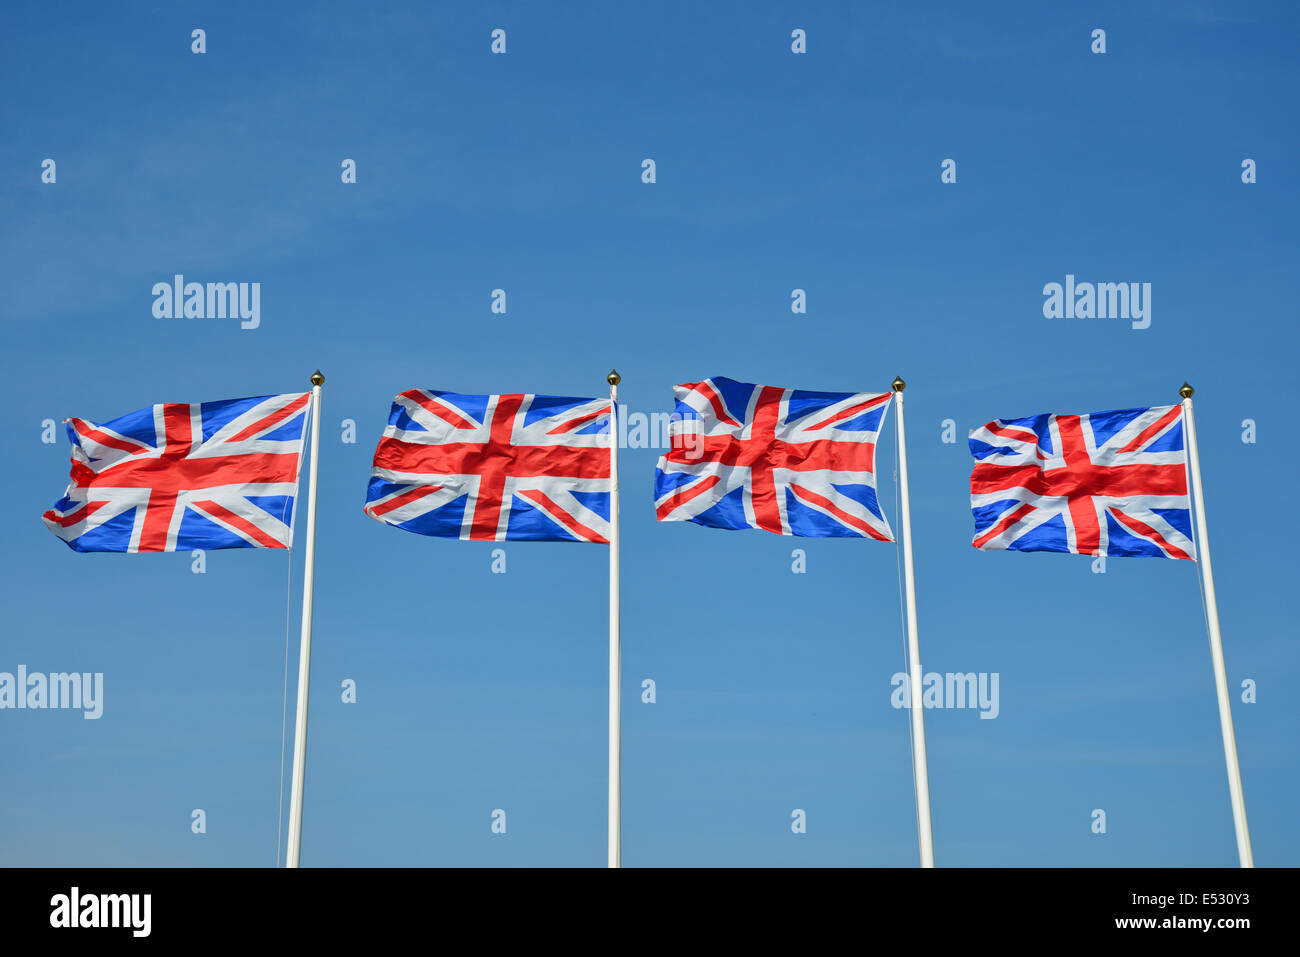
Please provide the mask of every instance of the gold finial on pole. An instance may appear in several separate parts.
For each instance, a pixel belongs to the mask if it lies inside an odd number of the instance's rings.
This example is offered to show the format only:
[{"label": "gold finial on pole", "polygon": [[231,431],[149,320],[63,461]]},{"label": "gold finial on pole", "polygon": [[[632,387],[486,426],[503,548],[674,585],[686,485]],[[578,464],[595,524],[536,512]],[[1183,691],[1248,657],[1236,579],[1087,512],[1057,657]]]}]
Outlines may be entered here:
[{"label": "gold finial on pole", "polygon": [[616,369],[612,369],[610,373],[607,376],[607,382],[613,386],[617,386],[621,381],[621,377]]},{"label": "gold finial on pole", "polygon": [[906,383],[900,377],[896,377],[892,384],[892,389],[896,392],[901,392],[905,389]]},{"label": "gold finial on pole", "polygon": [[1185,381],[1179,390],[1179,395],[1184,399],[1190,398],[1194,393],[1193,387]]},{"label": "gold finial on pole", "polygon": [[310,381],[313,386],[321,386],[326,379],[318,368],[310,377]]}]

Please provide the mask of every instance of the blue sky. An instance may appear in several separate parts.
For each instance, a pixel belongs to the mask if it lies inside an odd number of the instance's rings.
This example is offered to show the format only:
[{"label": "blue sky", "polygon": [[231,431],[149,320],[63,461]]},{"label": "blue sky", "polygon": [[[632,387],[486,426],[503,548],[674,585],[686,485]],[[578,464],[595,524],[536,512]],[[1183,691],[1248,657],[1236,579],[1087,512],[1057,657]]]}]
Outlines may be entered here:
[{"label": "blue sky", "polygon": [[[393,395],[409,387],[598,396],[615,365],[629,411],[669,411],[672,385],[713,375],[813,390],[880,391],[905,376],[922,659],[926,671],[999,673],[999,717],[958,709],[926,712],[937,863],[944,865],[1235,865],[1236,856],[1208,646],[1191,563],[1115,558],[1097,575],[1087,557],[972,550],[965,432],[994,418],[1175,403],[1183,379],[1193,382],[1228,671],[1257,864],[1299,864],[1295,611],[1289,545],[1300,530],[1284,500],[1298,456],[1284,401],[1294,395],[1297,19],[1288,3],[1146,3],[1059,6],[682,4],[616,10],[599,5],[128,4],[78,9],[9,3],[2,14],[0,232],[2,524],[0,670],[104,672],[104,717],[61,711],[0,711],[0,863],[34,865],[274,865],[288,595],[291,731],[300,555],[250,550],[211,552],[200,576],[187,555],[80,555],[53,539],[38,519],[67,485],[67,442],[41,443],[42,419],[107,419],[151,404],[297,391],[320,366],[325,385],[304,865],[604,865],[607,551],[578,545],[507,544],[507,574],[490,574],[492,544],[427,539],[383,526],[361,514],[370,461]],[[905,667],[895,546],[655,524],[651,495],[656,449],[623,454],[624,865],[915,865],[917,858],[907,712],[891,707],[891,676]],[[193,280],[261,282],[261,324],[154,318],[151,287],[178,272]],[[1044,318],[1042,287],[1065,279],[1152,283],[1152,323]],[[892,414],[881,444],[881,498],[895,528]],[[490,313],[492,289],[507,290],[507,315]],[[807,30],[807,54],[790,53],[792,29]],[[791,314],[792,289],[807,290],[807,314]],[[488,52],[496,27],[507,30],[507,54]],[[656,680],[657,703],[640,703],[641,679]],[[807,550],[807,574],[792,574],[792,548]],[[192,29],[206,29],[207,53],[190,53]],[[1106,29],[1107,53],[1090,53],[1092,29]],[[507,810],[507,834],[490,833],[494,808]],[[357,161],[357,183],[340,183],[342,159]],[[1257,161],[1258,183],[1241,183],[1242,159]],[[192,809],[207,812],[207,834],[191,834]],[[807,834],[791,833],[792,809],[807,811]],[[42,159],[57,161],[57,183],[41,184]],[[1258,682],[1257,703],[1240,703],[1242,680]],[[957,183],[939,182],[945,158],[957,160]],[[641,183],[642,159],[656,160],[657,183]],[[1107,811],[1107,834],[1091,832],[1094,808]]]}]

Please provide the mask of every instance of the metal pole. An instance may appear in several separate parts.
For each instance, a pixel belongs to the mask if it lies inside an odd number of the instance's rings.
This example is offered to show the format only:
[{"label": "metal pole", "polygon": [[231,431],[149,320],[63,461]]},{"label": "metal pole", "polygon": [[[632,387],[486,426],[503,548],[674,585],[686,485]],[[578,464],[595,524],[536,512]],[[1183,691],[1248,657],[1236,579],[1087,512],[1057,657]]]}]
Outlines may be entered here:
[{"label": "metal pole", "polygon": [[903,398],[905,382],[897,377],[892,384],[896,406],[900,486],[908,634],[908,651],[910,675],[910,709],[912,726],[914,771],[920,856],[922,868],[934,868],[934,859],[922,688],[922,668],[920,662],[913,557]]},{"label": "metal pole", "polygon": [[317,486],[321,401],[321,387],[325,379],[318,369],[311,377],[312,388],[311,411],[310,484],[308,492],[301,635],[292,783],[286,868],[298,868],[300,860],[303,795],[304,788],[311,643]]},{"label": "metal pole", "polygon": [[1194,389],[1185,382],[1178,392],[1181,396],[1192,485],[1196,525],[1198,560],[1204,588],[1210,645],[1215,678],[1221,728],[1240,866],[1244,868],[1253,867],[1253,857],[1244,803],[1244,795],[1234,731],[1208,539],[1192,398]]},{"label": "metal pole", "polygon": [[608,868],[621,868],[621,695],[620,691],[621,657],[619,589],[619,484],[618,461],[619,435],[617,389],[622,377],[613,369],[607,377],[610,388],[611,411],[610,426],[610,457],[611,479],[609,556],[610,593],[609,608],[609,692],[608,821]]}]

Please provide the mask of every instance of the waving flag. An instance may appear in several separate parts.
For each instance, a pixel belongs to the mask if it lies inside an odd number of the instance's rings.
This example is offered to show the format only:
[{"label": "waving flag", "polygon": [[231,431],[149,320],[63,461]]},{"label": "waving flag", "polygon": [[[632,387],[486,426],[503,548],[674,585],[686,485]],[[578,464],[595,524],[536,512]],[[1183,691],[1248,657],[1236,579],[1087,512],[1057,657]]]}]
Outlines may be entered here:
[{"label": "waving flag", "polygon": [[969,444],[975,463],[971,477],[971,501],[975,524],[974,547],[989,550],[1054,551],[1089,555],[1149,556],[1176,559],[1194,559],[1182,407],[1175,405],[1078,415],[1054,414],[994,421],[970,433]]},{"label": "waving flag", "polygon": [[670,426],[673,448],[659,460],[656,475],[656,513],[659,521],[687,521],[723,529],[761,528],[778,534],[811,537],[864,537],[893,542],[892,534],[877,499],[874,468],[875,445],[890,395],[816,392],[750,384],[716,376],[705,381],[673,387],[678,404]]},{"label": "waving flag", "polygon": [[378,521],[423,535],[490,541],[517,540],[581,541],[608,544],[611,482],[610,455],[611,400],[533,395],[469,395],[415,388],[396,396],[386,428],[375,453],[365,512]]},{"label": "waving flag", "polygon": [[71,482],[64,496],[42,517],[50,530],[76,551],[149,552],[246,547],[286,548],[290,546],[292,513],[297,487],[309,393],[300,393],[193,404],[158,404],[99,425],[77,417],[66,422],[72,448]]}]

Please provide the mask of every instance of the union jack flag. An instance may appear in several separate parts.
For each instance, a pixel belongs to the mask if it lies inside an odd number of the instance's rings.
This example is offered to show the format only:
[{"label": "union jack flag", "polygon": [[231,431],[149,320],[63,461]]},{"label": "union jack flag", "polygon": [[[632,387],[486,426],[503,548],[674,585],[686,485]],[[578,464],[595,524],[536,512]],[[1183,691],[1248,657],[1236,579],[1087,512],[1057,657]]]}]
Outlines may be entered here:
[{"label": "union jack flag", "polygon": [[381,522],[424,535],[487,541],[519,540],[578,541],[608,544],[611,488],[610,448],[611,400],[526,394],[470,395],[414,388],[397,396],[375,454],[364,512]]},{"label": "union jack flag", "polygon": [[65,421],[72,446],[71,482],[62,498],[42,516],[48,528],[72,548],[82,552],[157,552],[244,547],[289,548],[292,513],[297,487],[309,393],[296,393],[193,404],[157,404],[99,425],[79,417]]},{"label": "union jack flag", "polygon": [[890,395],[817,392],[743,383],[720,376],[674,387],[677,406],[669,425],[673,448],[659,459],[656,475],[656,513],[659,521],[686,521],[723,529],[761,528],[778,534],[811,537],[864,537],[893,542],[893,537],[877,498],[874,467],[875,446]]},{"label": "union jack flag", "polygon": [[969,446],[976,461],[971,476],[971,499],[975,525],[974,547],[989,550],[1053,551],[1099,556],[1146,556],[1194,560],[1181,406],[1174,405],[1077,415],[1049,414],[992,422],[970,433]]}]

